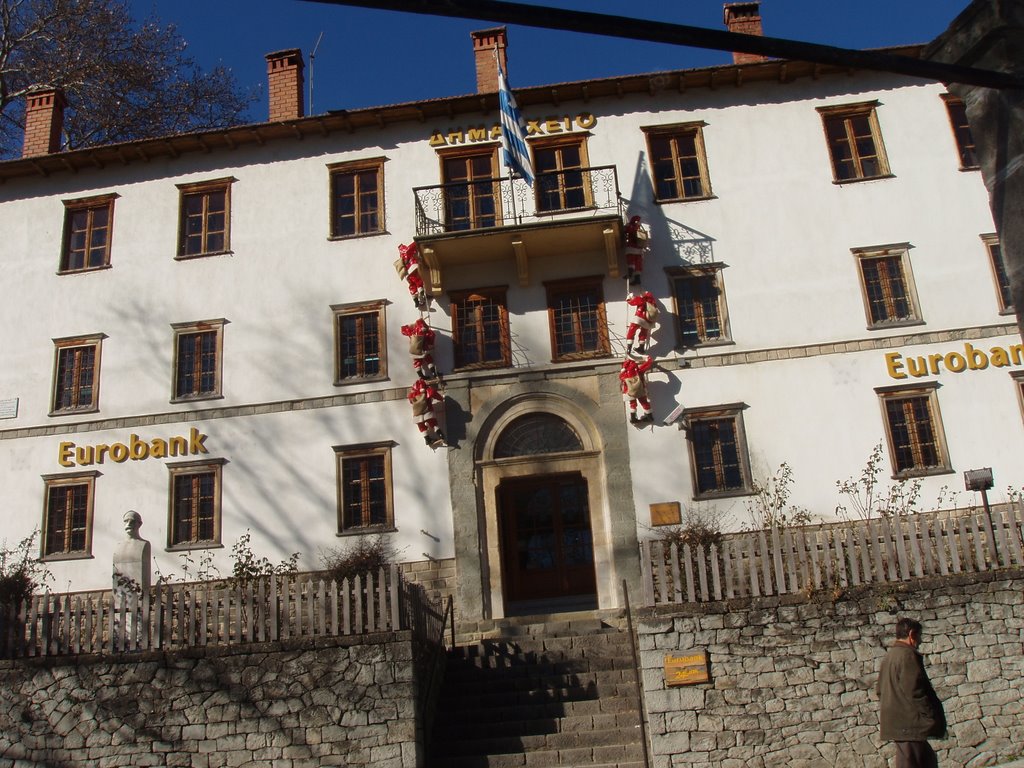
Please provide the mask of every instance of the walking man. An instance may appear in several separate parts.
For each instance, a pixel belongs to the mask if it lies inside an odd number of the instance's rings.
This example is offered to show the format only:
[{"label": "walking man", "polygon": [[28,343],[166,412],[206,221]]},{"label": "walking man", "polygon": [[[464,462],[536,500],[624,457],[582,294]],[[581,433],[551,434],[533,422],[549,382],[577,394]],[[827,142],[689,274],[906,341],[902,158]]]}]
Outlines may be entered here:
[{"label": "walking man", "polygon": [[926,739],[946,737],[946,724],[943,708],[926,674],[922,658],[917,649],[922,641],[922,624],[912,619],[902,617],[897,620],[895,634],[896,640],[888,650],[882,662],[877,687],[880,700],[881,739],[896,742],[897,753],[896,768],[938,768],[937,756]]}]

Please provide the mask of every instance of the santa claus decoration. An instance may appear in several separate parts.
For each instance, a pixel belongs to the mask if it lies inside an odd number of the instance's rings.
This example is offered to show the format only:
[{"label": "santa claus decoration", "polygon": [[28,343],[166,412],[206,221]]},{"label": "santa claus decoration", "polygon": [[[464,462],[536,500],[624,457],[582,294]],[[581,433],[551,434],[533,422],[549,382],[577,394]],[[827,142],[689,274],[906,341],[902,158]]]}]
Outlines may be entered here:
[{"label": "santa claus decoration", "polygon": [[409,352],[413,362],[413,366],[419,378],[434,381],[438,380],[438,374],[434,364],[433,355],[436,335],[424,319],[420,318],[415,323],[401,326],[401,333],[409,339]]},{"label": "santa claus decoration", "polygon": [[444,398],[437,388],[423,379],[418,379],[408,392],[407,398],[411,406],[414,421],[427,446],[435,449],[446,444],[444,434],[438,426],[438,419],[435,410],[435,402],[443,408]]},{"label": "santa claus decoration", "polygon": [[653,358],[649,356],[641,364],[628,356],[622,363],[619,376],[623,397],[628,406],[630,423],[639,427],[653,422],[653,416],[648,395],[646,375],[653,365]]},{"label": "santa claus decoration", "polygon": [[643,225],[641,217],[636,215],[631,218],[624,231],[625,245],[625,253],[627,265],[627,278],[630,285],[640,285],[643,268],[644,255],[649,248],[650,238],[648,229]]},{"label": "santa claus decoration", "polygon": [[409,292],[413,299],[415,306],[421,311],[426,311],[428,304],[424,284],[420,271],[420,264],[417,244],[413,241],[410,245],[398,245],[400,257],[394,264],[399,276],[407,282]]},{"label": "santa claus decoration", "polygon": [[656,300],[650,290],[635,296],[631,293],[627,294],[627,304],[634,309],[629,323],[626,336],[627,342],[627,355],[632,355],[635,343],[638,354],[644,354],[652,332],[656,325],[659,312]]}]

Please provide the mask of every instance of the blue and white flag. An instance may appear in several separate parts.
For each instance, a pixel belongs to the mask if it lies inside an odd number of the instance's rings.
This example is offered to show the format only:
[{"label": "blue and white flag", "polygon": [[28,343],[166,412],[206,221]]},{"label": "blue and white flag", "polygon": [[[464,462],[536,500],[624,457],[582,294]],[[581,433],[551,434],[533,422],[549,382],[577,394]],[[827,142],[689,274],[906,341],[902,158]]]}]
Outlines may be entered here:
[{"label": "blue and white flag", "polygon": [[498,70],[500,113],[503,154],[503,165],[521,176],[529,185],[533,186],[534,174],[528,148],[525,141],[527,129],[513,95],[509,89],[505,75],[499,64]]}]

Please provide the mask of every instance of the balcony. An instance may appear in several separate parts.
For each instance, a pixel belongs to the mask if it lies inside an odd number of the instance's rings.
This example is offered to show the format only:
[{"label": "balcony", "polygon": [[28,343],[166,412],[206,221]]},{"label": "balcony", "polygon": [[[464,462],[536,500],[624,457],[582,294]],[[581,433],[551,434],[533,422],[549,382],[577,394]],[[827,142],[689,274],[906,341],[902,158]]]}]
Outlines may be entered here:
[{"label": "balcony", "polygon": [[568,255],[596,255],[610,276],[618,278],[622,222],[621,199],[614,165],[538,174],[532,189],[523,179],[505,177],[460,181],[414,189],[416,209],[416,240],[430,275],[424,275],[428,291],[435,295],[444,290],[446,274],[461,265],[495,261],[514,260],[520,285],[530,284],[530,262]]}]

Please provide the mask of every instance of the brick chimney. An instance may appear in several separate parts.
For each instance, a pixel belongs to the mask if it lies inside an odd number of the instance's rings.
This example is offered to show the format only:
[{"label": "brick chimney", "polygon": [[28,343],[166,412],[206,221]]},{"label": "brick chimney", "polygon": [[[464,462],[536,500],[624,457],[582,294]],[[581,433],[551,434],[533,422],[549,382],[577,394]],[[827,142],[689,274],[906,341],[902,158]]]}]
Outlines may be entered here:
[{"label": "brick chimney", "polygon": [[289,49],[265,55],[268,65],[268,79],[269,121],[274,122],[300,118],[304,116],[304,63],[300,49]]},{"label": "brick chimney", "polygon": [[[754,0],[750,2],[743,2],[725,3],[724,8],[724,21],[728,31],[744,34],[762,36],[763,34],[762,20],[760,12],[760,0]],[[763,55],[733,52],[734,64],[745,64],[766,61],[767,57]]]},{"label": "brick chimney", "polygon": [[64,112],[67,103],[63,92],[57,88],[32,91],[26,96],[25,123],[22,158],[50,154],[60,151]]},{"label": "brick chimney", "polygon": [[490,29],[472,32],[473,45],[477,78],[477,93],[493,93],[498,91],[498,73],[494,50],[497,48],[503,70],[508,74],[507,61],[507,34],[505,26]]}]

